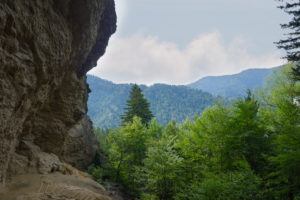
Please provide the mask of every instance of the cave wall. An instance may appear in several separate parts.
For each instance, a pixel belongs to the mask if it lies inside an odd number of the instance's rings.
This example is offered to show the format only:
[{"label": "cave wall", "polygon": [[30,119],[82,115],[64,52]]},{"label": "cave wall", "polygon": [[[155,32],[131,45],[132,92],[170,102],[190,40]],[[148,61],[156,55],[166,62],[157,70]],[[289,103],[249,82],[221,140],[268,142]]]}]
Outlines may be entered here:
[{"label": "cave wall", "polygon": [[78,168],[85,168],[93,160],[97,147],[97,143],[92,132],[92,124],[87,114],[87,101],[89,89],[86,83],[86,72],[96,65],[97,60],[103,55],[109,39],[116,29],[116,15],[113,0],[4,0],[0,0],[0,7],[0,137],[0,182],[4,184],[9,176],[20,173],[27,173],[41,167],[41,162],[34,160],[38,158],[32,154],[37,150],[54,158],[69,163]]}]

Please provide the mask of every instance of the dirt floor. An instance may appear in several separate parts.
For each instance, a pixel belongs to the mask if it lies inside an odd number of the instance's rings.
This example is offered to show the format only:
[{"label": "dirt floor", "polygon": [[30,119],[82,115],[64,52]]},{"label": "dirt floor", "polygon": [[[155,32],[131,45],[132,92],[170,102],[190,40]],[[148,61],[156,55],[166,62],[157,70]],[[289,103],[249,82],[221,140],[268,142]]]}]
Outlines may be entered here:
[{"label": "dirt floor", "polygon": [[13,182],[8,183],[6,188],[2,191],[0,191],[0,200],[111,200],[107,191],[100,185],[87,176],[79,175],[64,175],[60,173],[54,173],[49,175],[33,174],[21,175],[13,178]]}]

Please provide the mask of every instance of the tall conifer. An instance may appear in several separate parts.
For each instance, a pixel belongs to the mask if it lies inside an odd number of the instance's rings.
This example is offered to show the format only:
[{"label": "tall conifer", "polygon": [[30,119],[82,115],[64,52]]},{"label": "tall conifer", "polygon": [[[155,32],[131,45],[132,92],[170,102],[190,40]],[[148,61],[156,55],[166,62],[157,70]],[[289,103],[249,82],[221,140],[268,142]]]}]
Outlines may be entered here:
[{"label": "tall conifer", "polygon": [[122,123],[124,124],[132,121],[134,117],[135,116],[140,117],[142,121],[143,124],[148,124],[152,118],[153,116],[151,111],[150,110],[150,105],[146,98],[144,96],[142,92],[142,91],[137,84],[134,84],[131,89],[130,95],[128,100],[127,101],[127,106],[126,106],[124,115],[120,116],[122,117]]},{"label": "tall conifer", "polygon": [[292,16],[292,18],[290,22],[286,24],[282,24],[281,27],[290,31],[288,33],[286,38],[281,40],[280,41],[276,43],[280,49],[284,49],[287,53],[286,58],[291,62],[295,63],[295,67],[293,69],[293,73],[295,80],[300,80],[300,1],[288,0],[277,0],[284,3],[278,7],[288,14]]}]

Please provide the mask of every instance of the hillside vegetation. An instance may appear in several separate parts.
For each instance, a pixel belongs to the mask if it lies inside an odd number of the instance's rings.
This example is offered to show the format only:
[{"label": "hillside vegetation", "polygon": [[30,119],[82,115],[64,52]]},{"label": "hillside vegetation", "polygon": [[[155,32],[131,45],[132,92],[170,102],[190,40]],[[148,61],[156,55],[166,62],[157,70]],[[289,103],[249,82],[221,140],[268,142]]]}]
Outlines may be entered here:
[{"label": "hillside vegetation", "polygon": [[[188,118],[193,118],[196,114],[200,114],[204,109],[212,105],[217,100],[211,94],[183,86],[175,86],[160,84],[156,84],[149,87],[142,85],[140,86],[145,96],[149,101],[151,111],[161,125],[173,120],[177,122],[182,122]],[[121,122],[121,116],[123,113],[129,94],[132,85],[128,84],[116,84],[99,78],[94,76],[88,76],[88,81],[91,91],[88,102],[89,114],[95,126],[103,128],[110,128],[119,126]]]},{"label": "hillside vegetation", "polygon": [[212,94],[216,96],[221,96],[226,98],[233,99],[244,96],[247,90],[249,89],[253,91],[257,89],[261,88],[271,75],[281,67],[275,67],[277,68],[265,69],[249,69],[237,74],[232,75],[218,76],[213,76],[205,77],[195,82],[188,85],[188,87],[201,90]]},{"label": "hillside vegetation", "polygon": [[103,133],[99,128],[96,132],[102,147],[105,161],[91,167],[89,172],[100,182],[113,181],[122,185],[127,194],[131,195],[132,199],[153,200],[259,200],[296,200],[300,198],[300,107],[294,100],[300,90],[299,82],[295,82],[290,79],[291,68],[287,67],[282,74],[278,74],[269,88],[273,88],[265,92],[261,102],[250,92],[243,98],[238,100],[231,105],[217,104],[205,110],[202,115],[192,120],[188,120],[181,124],[170,122],[166,125],[161,125],[154,119],[148,124],[143,124],[141,118],[135,117],[132,121]]},{"label": "hillside vegetation", "polygon": [[[146,98],[149,99],[151,110],[160,124],[166,124],[170,121],[182,122],[187,118],[192,118],[196,115],[201,113],[203,110],[222,98],[224,100],[232,100],[243,97],[246,93],[248,89],[255,91],[261,89],[270,77],[273,74],[281,68],[280,67],[269,69],[250,69],[234,75],[219,76],[213,77],[206,77],[186,86],[175,86],[162,84],[158,84],[148,87],[144,85],[140,86]],[[89,114],[96,127],[109,128],[120,126],[121,120],[120,115],[123,113],[131,86],[131,84],[117,84],[94,76],[88,75],[88,81],[91,91],[88,102]]]}]

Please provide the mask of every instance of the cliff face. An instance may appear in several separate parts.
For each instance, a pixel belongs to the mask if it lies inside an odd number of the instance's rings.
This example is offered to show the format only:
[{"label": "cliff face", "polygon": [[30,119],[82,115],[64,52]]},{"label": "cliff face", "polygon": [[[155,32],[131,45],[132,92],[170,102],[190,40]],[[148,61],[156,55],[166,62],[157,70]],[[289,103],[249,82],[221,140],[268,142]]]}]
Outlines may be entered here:
[{"label": "cliff face", "polygon": [[96,61],[104,54],[109,38],[116,31],[116,18],[113,0],[4,0],[0,0],[0,7],[0,133],[1,137],[0,144],[0,180],[2,185],[13,176],[20,174],[33,173],[49,173],[61,168],[61,163],[66,162],[78,168],[84,168],[93,160],[97,145],[93,135],[91,122],[87,115],[87,100],[89,90],[86,83],[86,72],[96,65]]}]

